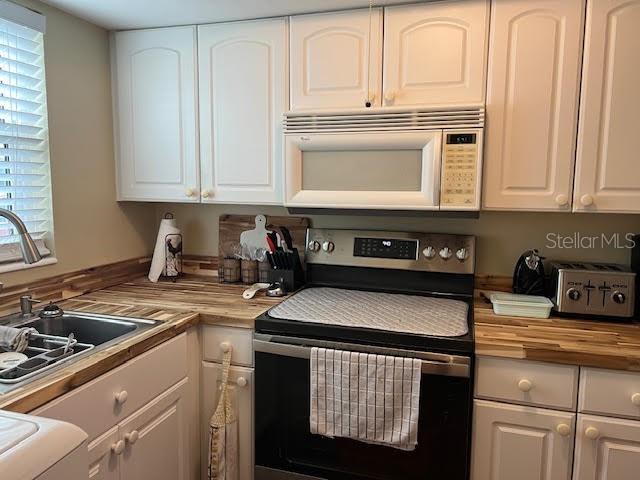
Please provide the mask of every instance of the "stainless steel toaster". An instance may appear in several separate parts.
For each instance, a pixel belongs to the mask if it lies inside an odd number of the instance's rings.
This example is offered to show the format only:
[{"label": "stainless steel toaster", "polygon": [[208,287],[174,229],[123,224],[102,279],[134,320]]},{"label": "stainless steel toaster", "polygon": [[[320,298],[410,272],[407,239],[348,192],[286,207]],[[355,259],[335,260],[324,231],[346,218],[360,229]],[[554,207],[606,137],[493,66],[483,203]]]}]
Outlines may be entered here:
[{"label": "stainless steel toaster", "polygon": [[550,274],[549,285],[550,290],[549,295],[554,303],[556,312],[618,317],[630,317],[634,316],[636,274],[628,267],[623,265],[603,263],[569,262],[556,261],[547,264],[547,270]]}]

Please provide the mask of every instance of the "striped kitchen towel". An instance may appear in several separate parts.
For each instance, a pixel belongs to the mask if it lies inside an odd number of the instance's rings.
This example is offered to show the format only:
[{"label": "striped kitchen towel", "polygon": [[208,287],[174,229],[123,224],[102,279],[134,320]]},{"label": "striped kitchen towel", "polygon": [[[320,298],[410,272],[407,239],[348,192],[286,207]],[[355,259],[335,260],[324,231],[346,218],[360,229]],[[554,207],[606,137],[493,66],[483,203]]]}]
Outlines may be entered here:
[{"label": "striped kitchen towel", "polygon": [[417,359],[336,350],[312,347],[310,362],[310,429],[311,433],[331,437],[345,437],[373,444],[385,445],[404,450],[414,450],[417,443],[421,372],[421,361]]}]

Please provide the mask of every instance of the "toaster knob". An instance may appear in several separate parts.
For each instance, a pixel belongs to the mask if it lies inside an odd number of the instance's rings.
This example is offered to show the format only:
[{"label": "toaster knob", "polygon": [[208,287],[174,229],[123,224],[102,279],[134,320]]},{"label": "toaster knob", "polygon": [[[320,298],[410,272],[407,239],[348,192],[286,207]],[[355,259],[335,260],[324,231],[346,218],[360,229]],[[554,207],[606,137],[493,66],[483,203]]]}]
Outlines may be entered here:
[{"label": "toaster knob", "polygon": [[568,299],[575,301],[579,300],[581,296],[581,292],[575,288],[571,288],[567,290],[566,295]]},{"label": "toaster knob", "polygon": [[620,304],[624,304],[626,300],[626,295],[625,297],[624,293],[618,291],[614,291],[612,295],[612,299],[615,303]]}]

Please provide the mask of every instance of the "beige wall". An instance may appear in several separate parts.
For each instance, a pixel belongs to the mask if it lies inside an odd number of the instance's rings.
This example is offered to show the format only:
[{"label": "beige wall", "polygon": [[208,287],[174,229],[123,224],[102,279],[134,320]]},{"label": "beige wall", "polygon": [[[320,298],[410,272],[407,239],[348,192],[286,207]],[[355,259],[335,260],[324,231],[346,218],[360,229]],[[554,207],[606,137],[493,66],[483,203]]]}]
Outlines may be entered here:
[{"label": "beige wall", "polygon": [[47,18],[47,32],[45,38],[45,55],[47,82],[56,253],[59,264],[1,275],[0,280],[8,285],[143,255],[149,252],[155,226],[150,214],[154,207],[150,205],[118,204],[115,200],[115,166],[113,150],[108,33],[101,28],[36,1],[23,0],[18,2],[44,13]]},{"label": "beige wall", "polygon": [[[485,212],[477,219],[408,218],[376,216],[311,216],[312,225],[318,227],[361,228],[471,234],[478,236],[478,254],[477,273],[511,275],[516,260],[523,251],[529,248],[539,248],[546,257],[558,259],[562,258],[589,261],[606,261],[626,264],[629,260],[629,250],[610,247],[587,249],[547,249],[547,233],[569,235],[578,232],[585,236],[619,233],[621,237],[628,232],[640,233],[640,215],[542,213]],[[162,204],[157,206],[156,216],[158,221],[164,212],[172,211],[183,229],[185,252],[196,254],[217,255],[217,239],[218,216],[225,213],[287,215],[286,209],[277,207],[262,208],[249,206],[233,206]]]}]

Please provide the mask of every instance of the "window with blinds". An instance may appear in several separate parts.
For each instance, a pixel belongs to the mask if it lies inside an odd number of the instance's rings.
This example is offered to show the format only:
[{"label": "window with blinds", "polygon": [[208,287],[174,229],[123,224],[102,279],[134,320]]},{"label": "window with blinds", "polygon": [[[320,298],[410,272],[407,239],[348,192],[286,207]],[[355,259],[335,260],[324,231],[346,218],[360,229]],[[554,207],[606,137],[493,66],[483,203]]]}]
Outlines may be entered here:
[{"label": "window with blinds", "polygon": [[[49,253],[44,245],[52,240],[53,229],[49,159],[43,33],[0,17],[0,207],[12,210],[22,219],[43,253]],[[0,262],[20,260],[13,224],[0,216]]]}]

